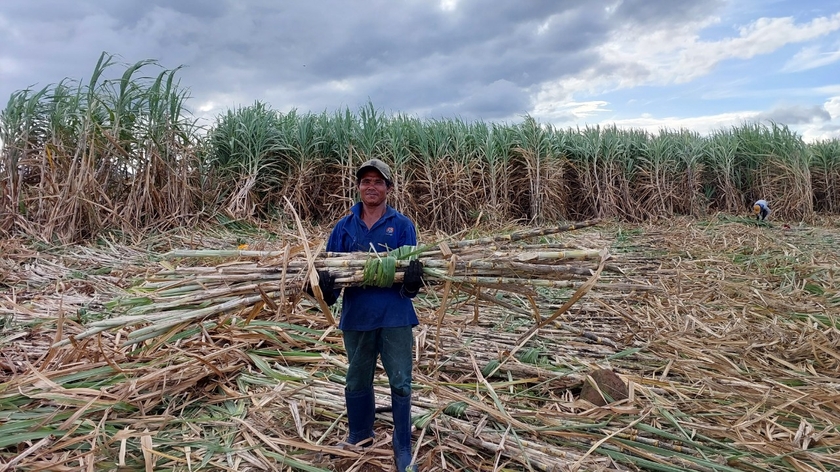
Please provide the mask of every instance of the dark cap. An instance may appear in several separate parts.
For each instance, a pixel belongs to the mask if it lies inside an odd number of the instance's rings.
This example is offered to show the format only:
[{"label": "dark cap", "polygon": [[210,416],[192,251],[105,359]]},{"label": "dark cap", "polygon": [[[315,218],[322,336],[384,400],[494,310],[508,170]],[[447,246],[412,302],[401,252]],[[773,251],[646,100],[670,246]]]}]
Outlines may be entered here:
[{"label": "dark cap", "polygon": [[389,166],[382,161],[378,159],[370,159],[361,165],[358,169],[356,173],[357,180],[360,179],[363,172],[368,169],[373,169],[379,172],[389,184],[392,182],[392,175]]}]

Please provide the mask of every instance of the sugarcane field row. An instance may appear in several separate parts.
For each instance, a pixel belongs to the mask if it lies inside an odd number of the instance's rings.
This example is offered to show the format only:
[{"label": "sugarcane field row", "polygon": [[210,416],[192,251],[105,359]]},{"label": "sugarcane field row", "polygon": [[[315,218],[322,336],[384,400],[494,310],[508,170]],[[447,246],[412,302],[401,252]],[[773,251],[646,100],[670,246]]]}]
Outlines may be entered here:
[{"label": "sugarcane field row", "polygon": [[[329,112],[277,111],[260,101],[222,113],[208,126],[199,125],[188,108],[186,88],[179,85],[178,69],[166,69],[153,60],[126,64],[103,52],[90,74],[92,80],[68,81],[13,93],[0,116],[0,237],[24,234],[49,244],[85,243],[114,230],[130,235],[186,227],[213,219],[233,227],[241,221],[269,221],[280,216],[288,201],[307,222],[336,221],[356,200],[353,169],[370,157],[380,157],[395,170],[391,204],[425,230],[455,233],[478,223],[570,221],[591,218],[611,218],[635,223],[679,216],[704,217],[718,213],[741,214],[754,202],[767,199],[776,218],[813,223],[818,216],[840,215],[840,138],[808,142],[785,124],[754,122],[714,130],[705,136],[691,129],[624,129],[614,125],[560,128],[527,115],[520,123],[498,123],[450,118],[424,120],[409,114],[380,110],[370,102],[356,110],[345,108]],[[116,72],[120,81],[106,78]]]},{"label": "sugarcane field row", "polygon": [[[570,471],[586,470],[819,471],[840,468],[840,346],[839,220],[825,219],[812,225],[769,223],[718,215],[702,220],[681,217],[646,225],[594,220],[553,228],[496,228],[450,237],[422,233],[414,256],[424,262],[424,288],[414,301],[421,323],[415,330],[412,415],[415,463],[423,470]],[[0,470],[349,471],[389,470],[393,461],[389,385],[381,367],[374,382],[377,407],[374,445],[363,450],[335,447],[347,433],[343,391],[347,360],[337,323],[338,305],[325,313],[319,299],[303,291],[311,270],[326,270],[338,276],[339,286],[364,285],[372,255],[324,252],[325,229],[256,228],[235,230],[212,227],[190,231],[172,231],[147,238],[141,246],[103,237],[94,245],[48,246],[20,236],[2,240],[0,266]],[[388,262],[398,282],[406,260]]]}]

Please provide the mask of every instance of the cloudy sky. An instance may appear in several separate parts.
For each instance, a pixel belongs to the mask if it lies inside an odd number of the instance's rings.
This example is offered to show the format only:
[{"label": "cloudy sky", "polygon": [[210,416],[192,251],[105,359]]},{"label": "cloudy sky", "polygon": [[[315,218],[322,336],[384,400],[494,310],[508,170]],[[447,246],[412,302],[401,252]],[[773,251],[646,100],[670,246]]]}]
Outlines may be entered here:
[{"label": "cloudy sky", "polygon": [[425,118],[456,118],[513,123],[528,115],[561,128],[605,124],[651,130],[685,128],[704,133],[754,120],[769,120],[788,125],[807,140],[840,138],[840,0],[365,0],[0,0],[0,99],[3,107],[13,91],[29,88],[40,89],[63,79],[88,80],[102,51],[112,54],[124,65],[152,58],[165,70],[183,66],[177,76],[191,95],[186,107],[210,124],[220,113],[261,101],[280,111],[319,112],[359,108],[369,101],[379,110]]}]

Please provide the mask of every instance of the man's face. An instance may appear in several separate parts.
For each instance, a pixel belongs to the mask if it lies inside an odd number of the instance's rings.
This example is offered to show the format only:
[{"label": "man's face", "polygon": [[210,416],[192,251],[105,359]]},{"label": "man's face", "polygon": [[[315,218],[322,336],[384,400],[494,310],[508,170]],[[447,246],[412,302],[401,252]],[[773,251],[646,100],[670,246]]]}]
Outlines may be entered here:
[{"label": "man's face", "polygon": [[390,190],[384,177],[377,171],[373,169],[367,169],[362,174],[358,186],[362,201],[365,205],[372,206],[378,206],[384,203]]}]

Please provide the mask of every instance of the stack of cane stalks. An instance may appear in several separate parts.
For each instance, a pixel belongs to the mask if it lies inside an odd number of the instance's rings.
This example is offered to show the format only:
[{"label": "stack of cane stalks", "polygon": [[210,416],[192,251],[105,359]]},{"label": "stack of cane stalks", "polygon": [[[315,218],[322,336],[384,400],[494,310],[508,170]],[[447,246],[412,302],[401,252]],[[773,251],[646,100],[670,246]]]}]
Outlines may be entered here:
[{"label": "stack of cane stalks", "polygon": [[[445,288],[445,296],[453,288],[478,294],[484,289],[532,294],[536,287],[580,289],[585,283],[590,288],[605,267],[615,273],[621,269],[604,265],[609,256],[605,250],[572,248],[557,243],[527,244],[534,238],[596,225],[597,219],[557,227],[528,230],[484,238],[405,247],[388,252],[330,253],[311,248],[308,242],[293,246],[289,242],[280,250],[267,251],[241,250],[175,250],[163,255],[161,262],[165,269],[148,277],[132,290],[134,296],[120,298],[109,303],[111,309],[125,314],[88,324],[86,330],[57,344],[63,345],[109,330],[131,326],[146,325],[128,332],[125,344],[131,344],[166,335],[173,336],[186,327],[203,320],[212,326],[233,315],[249,321],[265,310],[281,313],[297,304],[317,279],[311,276],[319,270],[327,270],[336,278],[336,288],[352,286],[387,286],[401,282],[410,259],[419,259],[424,265],[424,280],[429,289],[439,285]],[[316,301],[320,302],[328,323],[335,323],[331,313],[316,290]],[[217,265],[204,265],[211,260]]]}]

